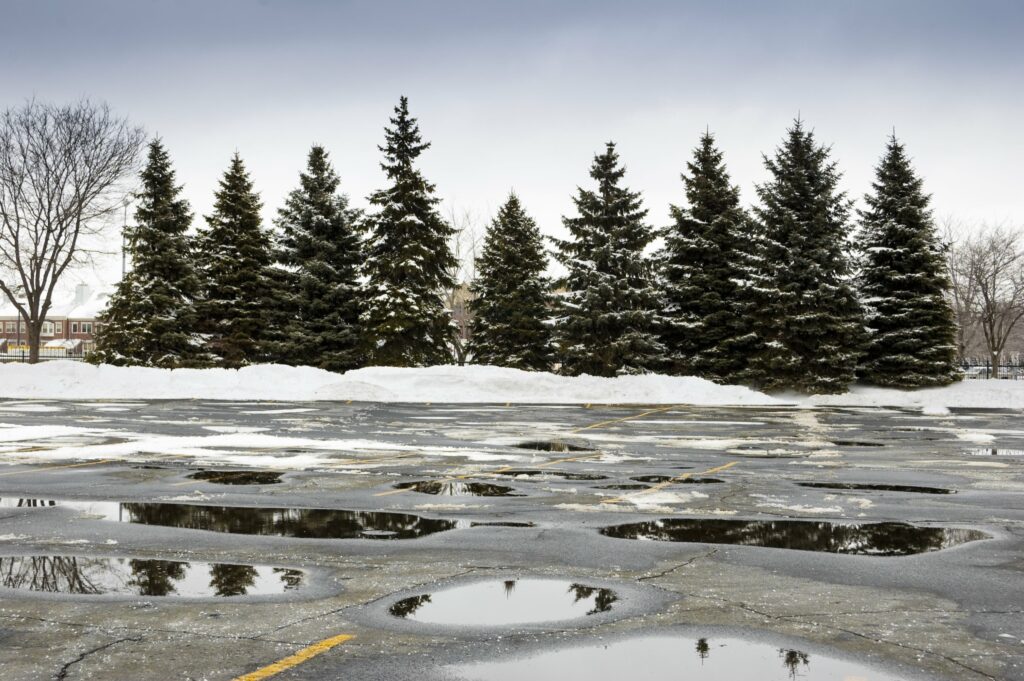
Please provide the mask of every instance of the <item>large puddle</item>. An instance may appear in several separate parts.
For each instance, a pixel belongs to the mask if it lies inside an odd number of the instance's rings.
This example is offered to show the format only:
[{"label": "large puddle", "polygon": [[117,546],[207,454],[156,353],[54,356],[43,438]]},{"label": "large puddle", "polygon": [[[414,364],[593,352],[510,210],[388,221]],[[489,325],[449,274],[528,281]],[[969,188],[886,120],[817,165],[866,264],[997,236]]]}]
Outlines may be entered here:
[{"label": "large puddle", "polygon": [[525,496],[514,492],[513,488],[501,485],[476,482],[448,481],[419,481],[417,482],[405,482],[394,485],[395,489],[406,489],[425,494],[445,496],[466,496],[499,497]]},{"label": "large puddle", "polygon": [[802,482],[797,483],[800,487],[842,490],[873,491],[885,491],[930,494],[954,494],[955,490],[934,487],[884,484],[860,483],[847,483]]},{"label": "large puddle", "polygon": [[558,440],[553,441],[531,441],[514,444],[513,447],[523,449],[538,451],[554,452],[558,453],[594,451],[592,447]]},{"label": "large puddle", "polygon": [[281,482],[282,472],[266,471],[230,471],[202,470],[186,476],[190,479],[204,481],[216,484],[233,485],[259,485],[276,484]]},{"label": "large puddle", "polygon": [[267,595],[280,594],[302,588],[306,574],[300,570],[260,565],[172,561],[164,560],[63,555],[30,555],[26,556],[0,557],[0,587],[50,593],[92,595],[119,595],[198,598]]},{"label": "large puddle", "polygon": [[918,526],[894,522],[859,524],[841,524],[825,522],[785,520],[764,521],[671,518],[606,527],[600,530],[601,534],[614,538],[716,544],[728,544],[859,555],[900,556],[934,551],[971,541],[988,538],[987,534],[976,530]]},{"label": "large puddle", "polygon": [[595,481],[608,479],[608,476],[599,474],[587,473],[578,473],[550,470],[517,469],[511,470],[497,471],[496,474],[514,478],[527,478],[547,476],[559,477],[565,480],[578,481]]},{"label": "large puddle", "polygon": [[734,638],[688,638],[669,636],[648,636],[610,642],[597,645],[561,649],[525,658],[518,656],[503,660],[461,665],[445,670],[466,681],[565,681],[571,679],[591,681],[661,681],[670,680],[741,681],[794,681],[897,681],[900,677],[846,660],[760,642]]},{"label": "large puddle", "polygon": [[619,597],[613,590],[560,580],[534,579],[511,579],[481,582],[402,599],[391,606],[389,612],[394,616],[423,623],[465,626],[509,626],[567,620],[610,611]]},{"label": "large puddle", "polygon": [[385,539],[409,539],[449,530],[461,526],[458,521],[426,518],[417,515],[401,513],[353,511],[330,509],[245,507],[149,502],[99,502],[0,498],[0,507],[58,506],[111,521],[240,534],[318,539],[343,539],[362,538]]}]

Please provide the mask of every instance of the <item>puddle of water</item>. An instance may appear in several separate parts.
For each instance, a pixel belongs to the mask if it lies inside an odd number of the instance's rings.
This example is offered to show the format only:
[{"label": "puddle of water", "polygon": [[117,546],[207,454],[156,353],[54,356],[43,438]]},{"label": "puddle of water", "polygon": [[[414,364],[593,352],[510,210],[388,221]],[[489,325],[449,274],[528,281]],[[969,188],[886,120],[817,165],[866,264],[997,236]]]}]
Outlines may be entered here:
[{"label": "puddle of water", "polygon": [[455,520],[431,519],[404,513],[352,511],[332,509],[246,507],[149,502],[107,502],[19,499],[0,499],[0,507],[61,507],[110,521],[253,535],[324,539],[372,538],[377,539],[409,539],[466,526]]},{"label": "puddle of water", "polygon": [[850,440],[833,440],[831,441],[835,446],[852,447],[885,447],[884,443],[866,441]]},{"label": "puddle of water", "polygon": [[618,598],[615,591],[562,580],[534,579],[511,579],[480,582],[402,599],[388,609],[393,616],[423,623],[468,626],[506,626],[566,620],[610,611]]},{"label": "puddle of water", "polygon": [[482,522],[471,522],[470,527],[499,527],[522,528],[531,528],[536,527],[535,523],[527,521],[504,521]]},{"label": "puddle of water", "polygon": [[471,496],[496,497],[525,496],[514,492],[513,488],[501,485],[476,482],[448,481],[420,481],[418,482],[406,482],[393,485],[397,489],[410,489],[420,493],[444,496]]},{"label": "puddle of water", "polygon": [[992,448],[973,448],[965,451],[965,454],[972,456],[996,456],[1019,457],[1024,457],[1024,450],[1018,449]]},{"label": "puddle of water", "polygon": [[50,593],[97,595],[119,595],[197,598],[280,594],[302,588],[306,573],[300,570],[258,565],[171,561],[163,560],[62,555],[28,555],[24,556],[0,557],[0,587]]},{"label": "puddle of water", "polygon": [[201,470],[186,477],[216,484],[235,485],[256,485],[277,484],[281,482],[282,472],[262,471],[230,471]]},{"label": "puddle of water", "polygon": [[474,681],[519,681],[524,678],[536,681],[579,679],[590,681],[662,681],[666,679],[721,681],[793,681],[897,681],[899,677],[846,660],[739,638],[686,638],[670,636],[650,636],[615,641],[605,644],[561,649],[525,658],[518,656],[503,660],[461,665],[448,668],[457,678]]},{"label": "puddle of water", "polygon": [[638,483],[633,484],[631,483],[618,483],[616,484],[612,484],[595,486],[595,489],[623,490],[627,491],[634,490],[642,490],[649,489],[649,485]]},{"label": "puddle of water", "polygon": [[957,492],[951,489],[921,486],[917,486],[886,484],[854,483],[799,482],[798,485],[802,487],[843,490],[886,491],[931,494],[953,494]]},{"label": "puddle of water", "polygon": [[510,477],[534,477],[546,475],[560,477],[565,480],[582,481],[595,481],[608,479],[608,476],[599,474],[581,473],[572,473],[560,471],[546,470],[522,470],[512,470],[502,471],[497,474]]},{"label": "puddle of water", "polygon": [[725,481],[714,478],[697,478],[691,477],[677,480],[672,476],[656,475],[635,476],[630,479],[640,482],[651,483],[660,483],[675,480],[674,484],[711,484],[722,483]]},{"label": "puddle of water", "polygon": [[988,538],[987,534],[976,530],[918,526],[895,522],[852,524],[793,520],[757,521],[722,519],[689,519],[671,518],[606,527],[600,530],[603,535],[616,538],[679,542],[740,545],[847,554],[883,556],[902,556],[938,550],[970,541]]},{"label": "puddle of water", "polygon": [[568,452],[577,452],[594,451],[591,447],[583,446],[562,441],[554,440],[556,441],[531,441],[519,443],[512,446],[516,448],[540,451],[563,453]]}]

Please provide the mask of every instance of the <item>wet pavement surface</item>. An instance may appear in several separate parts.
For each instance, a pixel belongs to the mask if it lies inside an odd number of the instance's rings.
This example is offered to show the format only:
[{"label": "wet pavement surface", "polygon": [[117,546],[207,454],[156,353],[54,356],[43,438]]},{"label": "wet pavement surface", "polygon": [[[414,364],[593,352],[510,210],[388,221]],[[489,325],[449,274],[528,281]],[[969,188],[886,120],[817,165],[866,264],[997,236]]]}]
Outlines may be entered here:
[{"label": "wet pavement surface", "polygon": [[301,663],[279,665],[275,679],[717,679],[1024,679],[1024,414],[994,410],[931,415],[905,409],[848,409],[405,405],[302,403],[0,401],[0,670],[6,679],[235,679],[311,648]]}]

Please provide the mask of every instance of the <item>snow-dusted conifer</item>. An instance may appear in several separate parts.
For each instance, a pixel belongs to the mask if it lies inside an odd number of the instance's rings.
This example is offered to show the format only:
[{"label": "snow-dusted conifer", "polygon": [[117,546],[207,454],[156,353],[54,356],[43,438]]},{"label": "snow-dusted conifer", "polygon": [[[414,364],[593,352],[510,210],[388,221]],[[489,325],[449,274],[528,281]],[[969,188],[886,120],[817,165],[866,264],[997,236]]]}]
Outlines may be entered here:
[{"label": "snow-dusted conifer", "polygon": [[930,196],[924,193],[922,180],[915,172],[902,144],[893,135],[877,168],[873,191],[865,196],[867,210],[861,211],[861,231],[858,237],[858,250],[861,259],[858,280],[869,335],[858,373],[863,380],[879,385],[905,388],[945,385],[957,380],[954,315],[946,296],[950,286],[942,250],[929,207]]},{"label": "snow-dusted conifer", "polygon": [[294,315],[285,337],[281,354],[287,363],[312,366],[334,371],[344,371],[361,366],[362,342],[359,319],[361,310],[358,269],[362,262],[360,237],[357,231],[358,211],[349,207],[348,197],[338,192],[340,181],[323,146],[313,146],[308,156],[306,171],[300,174],[300,186],[289,194],[276,222],[279,231],[277,256],[285,271],[283,277],[288,293],[280,299]]},{"label": "snow-dusted conifer", "polygon": [[366,244],[364,307],[362,321],[371,364],[409,367],[452,363],[450,348],[454,327],[450,314],[444,307],[443,292],[453,287],[456,263],[449,244],[455,230],[438,214],[435,189],[414,165],[418,156],[431,145],[422,141],[416,119],[409,115],[407,98],[403,96],[385,133],[386,144],[378,148],[386,155],[382,167],[389,179],[389,186],[372,194],[368,200],[378,211],[369,218],[370,234]]},{"label": "snow-dusted conifer", "polygon": [[119,365],[138,365],[169,368],[198,366],[202,364],[202,344],[197,335],[194,300],[200,290],[187,235],[192,218],[188,202],[180,197],[181,187],[175,184],[175,174],[166,150],[158,138],[149,143],[147,163],[141,174],[141,189],[137,195],[136,223],[127,234],[133,268],[121,280],[99,319],[100,327],[96,335],[96,349],[89,355],[92,362]]},{"label": "snow-dusted conifer", "polygon": [[666,232],[662,275],[665,304],[662,338],[669,358],[668,371],[677,374],[691,374],[722,382],[734,382],[740,379],[756,346],[749,289],[752,280],[753,246],[750,220],[740,206],[739,189],[731,183],[720,152],[711,133],[704,133],[688,167],[689,174],[682,174],[688,207],[671,206],[673,223]]},{"label": "snow-dusted conifer", "polygon": [[849,232],[850,203],[837,186],[841,175],[829,157],[829,149],[817,143],[813,135],[798,118],[773,158],[764,157],[772,179],[757,188],[762,205],[754,209],[759,221],[762,252],[754,290],[757,294],[756,327],[762,347],[752,358],[747,379],[760,387],[768,390],[793,389],[811,393],[842,393],[853,380],[864,336],[863,315],[850,282],[850,265],[846,251]]},{"label": "snow-dusted conifer", "polygon": [[528,216],[517,196],[512,192],[487,230],[481,254],[476,260],[477,277],[472,286],[474,297],[472,301],[473,316],[470,353],[475,363],[539,371],[550,370],[553,360],[550,329],[548,325],[550,294],[550,283],[544,276],[546,257],[541,234],[534,220]]},{"label": "snow-dusted conifer", "polygon": [[272,265],[271,237],[263,227],[260,215],[261,202],[241,159],[236,152],[215,193],[214,211],[206,219],[208,227],[200,232],[197,242],[197,254],[202,280],[202,298],[197,306],[200,322],[206,338],[206,347],[214,365],[233,368],[268,359],[268,342],[281,330],[277,316],[280,306]]},{"label": "snow-dusted conifer", "polygon": [[654,283],[652,261],[644,257],[644,251],[654,238],[653,230],[645,222],[647,211],[642,208],[640,195],[620,186],[626,170],[620,166],[614,143],[608,143],[605,152],[596,156],[589,175],[597,182],[596,192],[580,188],[574,200],[579,216],[562,219],[572,238],[557,241],[557,259],[568,269],[555,332],[557,349],[563,374],[612,376],[656,370],[664,363],[664,348],[657,336],[658,311],[661,305]]}]

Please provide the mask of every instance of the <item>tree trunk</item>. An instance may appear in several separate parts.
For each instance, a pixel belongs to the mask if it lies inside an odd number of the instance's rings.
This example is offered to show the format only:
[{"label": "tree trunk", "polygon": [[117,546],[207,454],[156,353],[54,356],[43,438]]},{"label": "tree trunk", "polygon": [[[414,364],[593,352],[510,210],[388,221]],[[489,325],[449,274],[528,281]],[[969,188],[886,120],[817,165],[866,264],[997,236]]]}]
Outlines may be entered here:
[{"label": "tree trunk", "polygon": [[999,379],[999,367],[1001,359],[1001,351],[991,351],[992,367],[992,373],[991,378]]},{"label": "tree trunk", "polygon": [[26,325],[28,337],[29,353],[29,364],[35,364],[39,362],[40,345],[40,341],[42,322],[31,322]]}]

